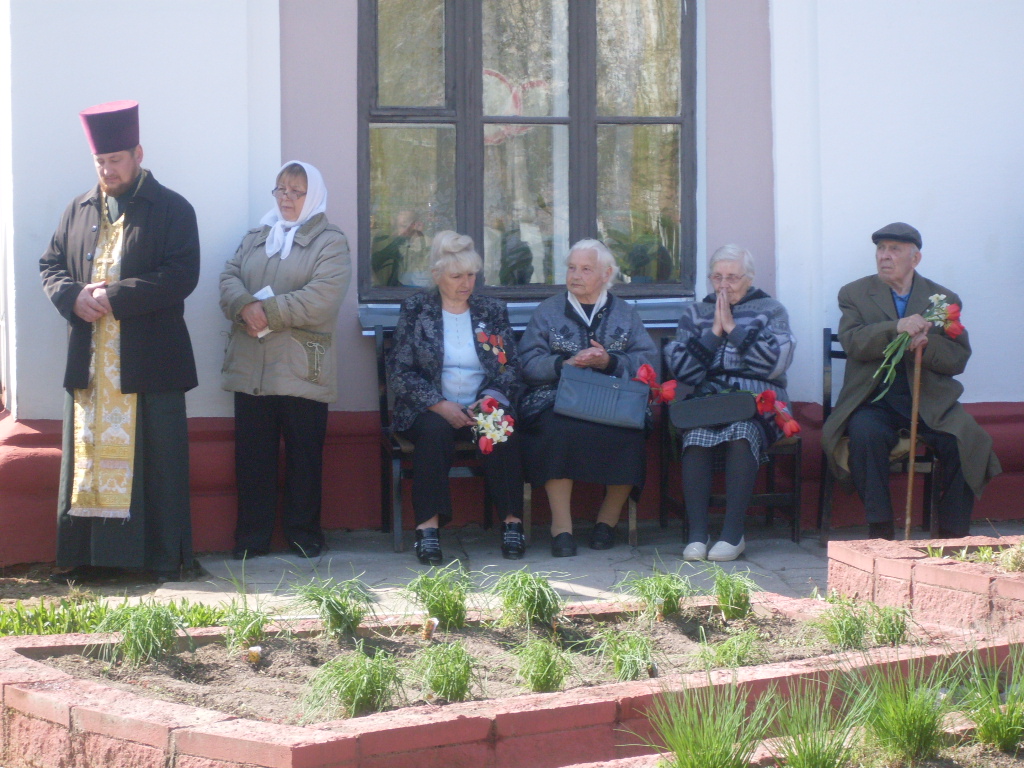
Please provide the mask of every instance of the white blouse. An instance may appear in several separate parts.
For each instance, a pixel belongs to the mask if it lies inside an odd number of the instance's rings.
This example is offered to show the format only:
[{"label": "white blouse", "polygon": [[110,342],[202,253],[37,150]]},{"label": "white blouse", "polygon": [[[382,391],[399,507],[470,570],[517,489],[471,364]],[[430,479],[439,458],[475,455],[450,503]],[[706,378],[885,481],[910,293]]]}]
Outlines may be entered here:
[{"label": "white blouse", "polygon": [[471,314],[468,310],[462,313],[455,314],[442,310],[444,334],[444,355],[441,379],[442,393],[445,399],[464,405],[469,405],[474,402],[485,377],[485,372],[478,358],[472,330]]}]

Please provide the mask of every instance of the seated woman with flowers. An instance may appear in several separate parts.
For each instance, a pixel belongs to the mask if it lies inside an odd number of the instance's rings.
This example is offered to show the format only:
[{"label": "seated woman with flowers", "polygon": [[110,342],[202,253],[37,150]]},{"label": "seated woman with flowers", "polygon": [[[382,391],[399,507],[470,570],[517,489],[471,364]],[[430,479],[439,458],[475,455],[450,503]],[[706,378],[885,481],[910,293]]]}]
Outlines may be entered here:
[{"label": "seated woman with flowers", "polygon": [[[758,416],[728,424],[691,429],[682,436],[682,482],[689,530],[684,560],[731,561],[745,550],[744,527],[745,515],[752,496],[759,464],[768,462],[767,449],[785,434],[781,424],[787,424],[786,435],[799,428],[786,411],[786,374],[796,345],[784,306],[753,285],[754,265],[750,252],[733,244],[718,249],[710,258],[707,272],[714,291],[701,301],[688,305],[681,316],[675,339],[665,346],[666,376],[672,375],[682,384],[692,386],[698,396],[740,389],[758,395]],[[708,552],[708,513],[714,468],[724,463],[726,478],[726,513],[720,539]]]},{"label": "seated woman with flowers", "polygon": [[[388,383],[395,397],[393,429],[414,443],[412,499],[416,523],[415,555],[423,565],[443,562],[438,529],[453,518],[448,474],[454,460],[456,440],[480,441],[488,491],[503,520],[501,551],[505,559],[518,559],[526,552],[522,521],[523,485],[516,434],[506,435],[520,387],[520,366],[504,302],[474,294],[476,277],[483,265],[470,237],[446,230],[433,236],[430,271],[435,287],[413,295],[403,302],[388,362]],[[472,430],[482,412],[486,423],[475,435]]]}]

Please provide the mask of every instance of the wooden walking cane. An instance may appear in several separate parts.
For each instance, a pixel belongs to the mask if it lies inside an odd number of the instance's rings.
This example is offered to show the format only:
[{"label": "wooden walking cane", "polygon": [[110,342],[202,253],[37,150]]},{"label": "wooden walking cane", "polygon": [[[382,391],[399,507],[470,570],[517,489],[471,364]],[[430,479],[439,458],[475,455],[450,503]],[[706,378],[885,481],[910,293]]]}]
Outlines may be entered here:
[{"label": "wooden walking cane", "polygon": [[920,392],[920,386],[923,344],[915,348],[914,361],[914,368],[912,392],[912,407],[910,421],[910,448],[907,478],[907,488],[905,518],[905,539],[909,540],[911,535],[912,505],[917,452],[917,438]]}]

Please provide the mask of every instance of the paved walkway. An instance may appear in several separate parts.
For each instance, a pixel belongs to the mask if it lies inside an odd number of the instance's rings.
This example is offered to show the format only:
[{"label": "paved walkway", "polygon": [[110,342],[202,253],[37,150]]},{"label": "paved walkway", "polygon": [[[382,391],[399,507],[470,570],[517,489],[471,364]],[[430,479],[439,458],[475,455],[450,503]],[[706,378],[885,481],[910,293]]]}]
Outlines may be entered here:
[{"label": "paved walkway", "polygon": [[[165,584],[154,596],[165,599],[185,597],[207,603],[226,603],[243,589],[277,611],[294,616],[305,612],[293,603],[292,585],[318,578],[346,579],[359,576],[372,590],[382,613],[401,613],[411,609],[401,596],[402,587],[425,569],[417,563],[411,549],[412,532],[406,534],[407,551],[394,554],[390,536],[373,531],[328,534],[328,548],[319,559],[307,560],[288,553],[277,553],[241,563],[222,553],[198,558],[206,573],[198,582]],[[699,590],[710,586],[707,564],[682,562],[681,528],[678,519],[662,530],[654,521],[640,525],[639,546],[632,548],[620,541],[611,551],[594,551],[587,547],[589,530],[579,523],[576,535],[580,553],[574,558],[551,558],[550,537],[543,526],[534,530],[534,542],[520,562],[501,559],[497,532],[473,526],[442,531],[442,545],[446,559],[458,559],[473,576],[478,589],[474,601],[481,606],[486,598],[481,591],[488,581],[506,571],[526,567],[535,572],[548,572],[556,588],[571,602],[612,599],[618,594],[615,586],[630,574],[649,574],[656,569],[685,573]],[[819,545],[816,534],[807,536],[798,545],[789,540],[783,524],[768,530],[752,518],[748,524],[746,553],[738,561],[722,564],[727,570],[747,571],[761,589],[793,597],[807,597],[827,590],[827,550]],[[1024,522],[978,522],[973,525],[972,534],[1024,535]],[[865,527],[834,530],[833,539],[865,538]],[[926,538],[919,531],[915,538]]]}]

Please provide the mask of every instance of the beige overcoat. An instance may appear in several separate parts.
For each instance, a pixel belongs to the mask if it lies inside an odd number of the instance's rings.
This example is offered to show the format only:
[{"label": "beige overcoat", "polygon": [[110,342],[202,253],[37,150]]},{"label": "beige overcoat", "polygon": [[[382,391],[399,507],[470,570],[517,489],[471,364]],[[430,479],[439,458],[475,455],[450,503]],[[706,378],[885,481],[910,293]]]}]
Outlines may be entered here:
[{"label": "beige overcoat", "polygon": [[[220,278],[220,304],[225,316],[232,321],[222,371],[222,389],[256,395],[283,395],[330,403],[337,398],[337,346],[335,342],[335,326],[342,301],[348,288],[352,270],[346,236],[321,213],[312,217],[297,230],[289,256],[282,261],[279,254],[267,258],[266,243],[270,228],[266,226],[249,230],[234,256],[228,261]],[[269,285],[275,295],[261,302],[272,332],[262,338],[249,337],[240,313],[243,307],[257,299],[252,295]]]},{"label": "beige overcoat", "polygon": [[[890,288],[875,274],[847,284],[840,290],[838,298],[842,314],[838,333],[840,342],[848,356],[842,388],[835,407],[823,428],[822,445],[833,471],[843,481],[850,475],[836,464],[836,452],[853,411],[871,396],[880,380],[873,377],[882,360],[884,348],[897,336],[898,316]],[[940,328],[932,327],[922,356],[920,420],[932,429],[956,435],[965,480],[978,497],[989,480],[1001,472],[1000,464],[992,449],[992,439],[963,408],[958,401],[964,387],[954,377],[964,372],[971,350],[967,331],[955,339],[950,339]],[[944,293],[948,302],[962,305],[960,298],[953,292],[915,272],[913,284],[905,315],[924,313],[929,305],[931,295]],[[903,356],[909,381],[913,381],[913,353]]]}]

